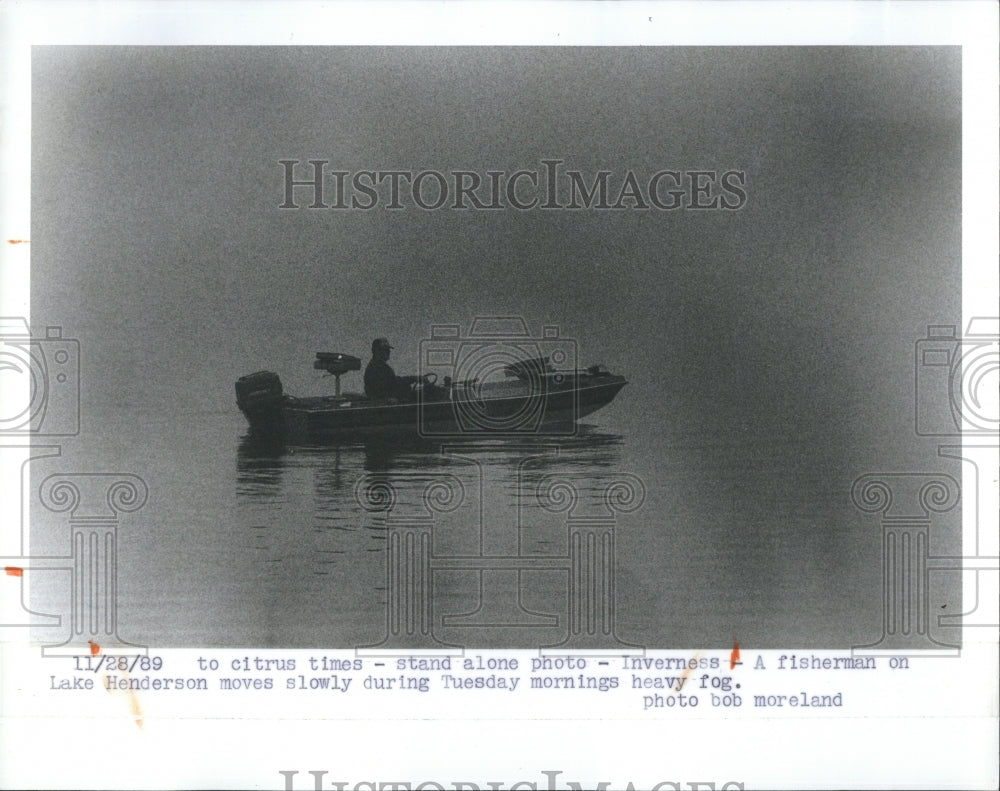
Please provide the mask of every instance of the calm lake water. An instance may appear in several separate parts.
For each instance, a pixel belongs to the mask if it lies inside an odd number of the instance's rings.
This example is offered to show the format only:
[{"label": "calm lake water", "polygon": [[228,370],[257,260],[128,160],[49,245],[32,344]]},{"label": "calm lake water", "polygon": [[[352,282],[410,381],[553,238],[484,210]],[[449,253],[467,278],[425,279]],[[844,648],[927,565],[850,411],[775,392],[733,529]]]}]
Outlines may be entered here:
[{"label": "calm lake water", "polygon": [[[683,413],[682,401],[663,400],[644,412],[640,388],[627,387],[611,405],[584,421],[576,436],[472,440],[444,446],[418,442],[364,442],[326,447],[262,447],[247,436],[246,423],[236,409],[182,415],[164,409],[124,412],[107,429],[66,444],[63,457],[32,462],[33,482],[52,471],[122,471],[140,475],[149,485],[149,501],[140,512],[122,517],[119,530],[119,636],[131,642],[159,646],[369,647],[387,638],[387,549],[394,533],[426,536],[432,592],[427,604],[434,643],[491,647],[533,647],[565,644],[572,608],[582,593],[572,586],[574,573],[589,573],[568,562],[578,529],[596,526],[613,537],[614,623],[610,643],[659,648],[745,646],[843,648],[877,641],[881,633],[882,535],[876,515],[861,513],[850,502],[851,483],[862,473],[898,466],[884,444],[790,435],[780,428],[740,424],[738,416],[701,417]],[[32,510],[33,552],[66,553],[66,517],[35,507]],[[45,612],[67,612],[68,585],[58,574],[33,587],[35,608]],[[961,611],[957,580],[935,580],[930,610]],[[958,512],[933,527],[932,552],[954,548]],[[469,558],[519,557],[512,568],[474,568]],[[934,628],[942,641],[955,641],[948,629]],[[402,587],[419,583],[405,576],[396,579]],[[39,640],[60,630],[38,630]]]}]

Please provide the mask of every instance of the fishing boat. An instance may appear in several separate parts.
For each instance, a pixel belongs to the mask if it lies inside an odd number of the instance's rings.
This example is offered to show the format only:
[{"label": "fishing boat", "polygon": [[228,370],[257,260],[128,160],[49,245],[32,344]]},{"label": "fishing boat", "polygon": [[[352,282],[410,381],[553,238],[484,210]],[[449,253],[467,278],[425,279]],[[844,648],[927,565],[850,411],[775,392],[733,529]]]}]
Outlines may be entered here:
[{"label": "fishing boat", "polygon": [[317,352],[313,367],[336,377],[335,395],[296,397],[285,393],[279,375],[270,371],[259,371],[240,378],[235,385],[237,405],[248,421],[252,435],[300,443],[321,443],[368,436],[398,433],[433,438],[504,435],[573,434],[577,421],[609,404],[628,381],[597,364],[581,370],[556,370],[547,357],[504,363],[501,378],[474,378],[456,381],[445,375],[439,383],[436,373],[397,378],[409,386],[409,392],[400,398],[370,398],[359,392],[341,392],[340,376],[361,369],[361,359],[342,353]]}]

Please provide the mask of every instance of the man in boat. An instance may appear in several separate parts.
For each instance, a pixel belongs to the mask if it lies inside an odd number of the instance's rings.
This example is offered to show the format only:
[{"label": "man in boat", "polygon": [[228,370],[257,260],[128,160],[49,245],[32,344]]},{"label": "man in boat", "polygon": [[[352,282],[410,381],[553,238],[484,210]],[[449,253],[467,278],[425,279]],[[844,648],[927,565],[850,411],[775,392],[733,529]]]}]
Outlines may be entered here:
[{"label": "man in boat", "polygon": [[422,379],[416,376],[396,376],[394,371],[388,363],[392,347],[386,338],[380,337],[372,341],[372,358],[366,368],[364,375],[365,394],[370,398],[394,401],[416,401],[418,385],[426,396],[434,400],[447,396],[446,391],[434,385],[432,379]]},{"label": "man in boat", "polygon": [[364,377],[365,393],[369,398],[378,399],[410,399],[410,385],[397,376],[388,362],[392,347],[386,338],[382,337],[373,340],[372,345],[372,357],[365,370]]}]

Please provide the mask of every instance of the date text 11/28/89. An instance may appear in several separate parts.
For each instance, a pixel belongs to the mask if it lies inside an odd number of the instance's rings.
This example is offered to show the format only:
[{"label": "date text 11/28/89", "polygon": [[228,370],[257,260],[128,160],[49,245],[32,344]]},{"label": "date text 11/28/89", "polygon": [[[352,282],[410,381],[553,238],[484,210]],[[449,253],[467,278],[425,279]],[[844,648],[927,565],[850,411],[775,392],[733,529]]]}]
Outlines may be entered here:
[{"label": "date text 11/28/89", "polygon": [[131,656],[96,655],[88,656],[74,656],[75,670],[79,672],[84,671],[96,672],[103,670],[107,672],[114,671],[133,672],[137,669],[141,671],[160,671],[163,667],[163,657],[140,655]]}]

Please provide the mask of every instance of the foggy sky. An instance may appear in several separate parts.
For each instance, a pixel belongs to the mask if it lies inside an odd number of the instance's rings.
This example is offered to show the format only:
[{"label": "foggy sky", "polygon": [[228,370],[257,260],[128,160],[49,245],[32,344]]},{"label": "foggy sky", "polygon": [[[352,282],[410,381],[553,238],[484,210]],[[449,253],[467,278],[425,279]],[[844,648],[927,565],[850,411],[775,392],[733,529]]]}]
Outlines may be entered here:
[{"label": "foggy sky", "polygon": [[[884,432],[907,426],[913,343],[930,323],[956,322],[960,314],[960,54],[959,48],[455,48],[35,47],[32,82],[32,310],[34,322],[61,325],[82,343],[84,400],[95,410],[143,400],[153,391],[173,387],[180,403],[229,409],[234,378],[262,367],[277,370],[293,393],[318,392],[310,360],[317,349],[366,355],[371,337],[391,337],[397,371],[415,370],[419,342],[432,323],[466,323],[475,315],[522,314],[534,331],[553,323],[579,344],[581,363],[601,361],[633,382],[633,398],[655,411],[656,393],[666,389],[753,423],[789,419],[801,429],[823,431],[867,417]],[[740,211],[386,211],[278,210],[284,196],[281,159],[329,159],[331,170],[540,170],[543,158],[562,159],[566,168],[650,174],[658,170],[744,170],[748,202]]]}]

